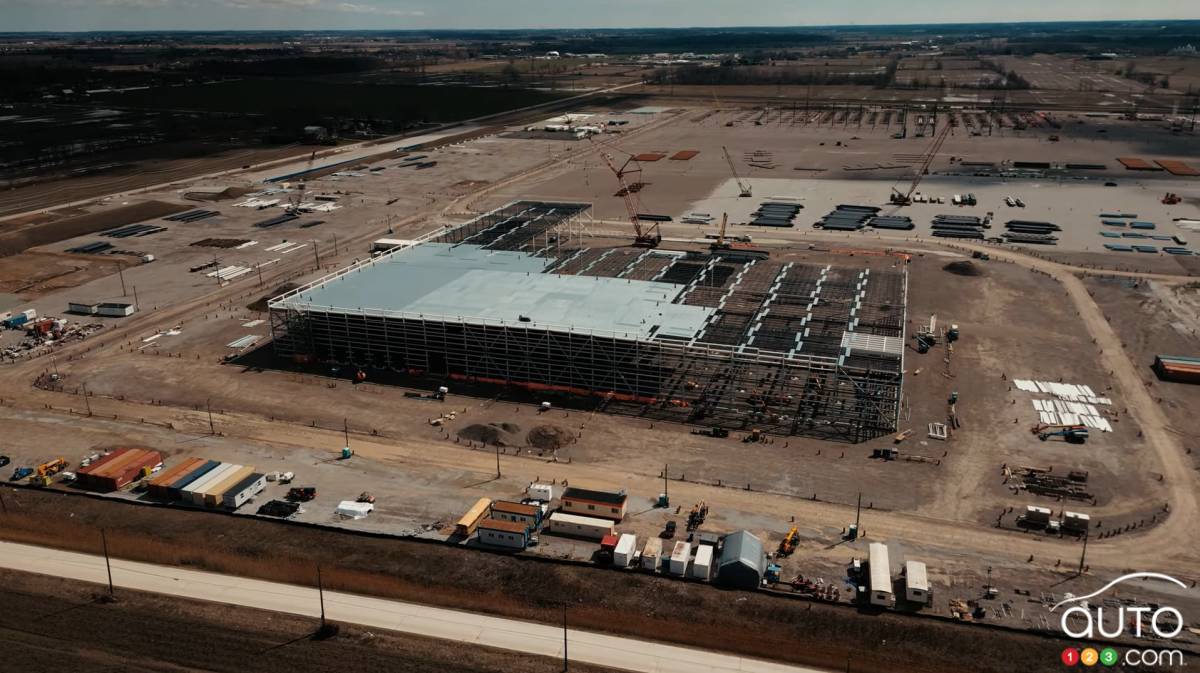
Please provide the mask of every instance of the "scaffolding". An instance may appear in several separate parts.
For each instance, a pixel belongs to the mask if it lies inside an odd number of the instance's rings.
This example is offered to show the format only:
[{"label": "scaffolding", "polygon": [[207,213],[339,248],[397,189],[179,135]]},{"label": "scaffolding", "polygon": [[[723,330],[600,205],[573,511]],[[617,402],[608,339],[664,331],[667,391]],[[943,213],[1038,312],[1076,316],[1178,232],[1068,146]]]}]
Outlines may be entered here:
[{"label": "scaffolding", "polygon": [[[371,370],[386,370],[420,383],[494,392],[499,388],[614,413],[714,427],[858,442],[895,432],[901,403],[907,270],[852,268],[772,261],[727,251],[699,252],[591,247],[579,224],[589,205],[518,201],[455,228],[432,233],[408,246],[325,277],[270,301],[274,346],[278,357],[302,363],[329,362]],[[402,261],[407,250],[429,243],[518,252],[543,260],[541,280],[585,276],[642,289],[652,283],[666,292],[669,303],[699,308],[679,310],[706,317],[688,335],[651,326],[643,332],[490,317],[429,315],[381,307],[321,306],[305,299],[348,274],[369,271],[372,265]]]}]

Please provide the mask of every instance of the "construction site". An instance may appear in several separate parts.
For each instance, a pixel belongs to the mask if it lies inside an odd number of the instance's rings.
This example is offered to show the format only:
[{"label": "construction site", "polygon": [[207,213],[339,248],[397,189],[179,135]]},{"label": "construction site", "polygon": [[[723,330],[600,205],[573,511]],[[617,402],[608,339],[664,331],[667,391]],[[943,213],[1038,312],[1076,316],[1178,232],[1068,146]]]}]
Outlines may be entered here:
[{"label": "construction site", "polygon": [[[946,639],[1003,638],[1026,670],[1050,670],[1063,643],[1052,605],[1097,590],[1129,568],[1167,573],[1189,586],[1149,581],[1119,598],[1127,607],[1174,603],[1188,619],[1173,648],[1200,649],[1197,548],[1187,542],[1200,514],[1196,483],[1198,317],[1196,231],[1200,229],[1200,140],[1177,120],[1055,105],[996,106],[974,101],[769,104],[756,95],[639,84],[621,96],[609,91],[419,133],[264,160],[30,212],[31,192],[0,195],[0,245],[7,245],[0,272],[0,417],[5,420],[6,540],[94,553],[90,533],[103,526],[128,560],[188,565],[307,585],[309,556],[324,564],[333,587],[533,620],[567,594],[589,628],[623,633],[621,613],[646,629],[683,603],[702,606],[712,622],[680,617],[661,632],[698,646],[732,632],[728,651],[777,659],[776,637],[747,631],[748,618],[786,620],[789,639],[824,633],[811,654],[786,659],[837,670],[856,645],[828,632],[864,623],[863,639],[913,638],[896,670],[1002,670],[938,648]],[[753,593],[743,609],[707,584]],[[194,530],[217,542],[203,549],[186,539]],[[61,525],[73,541],[44,539]],[[489,576],[518,578],[498,589]]]}]

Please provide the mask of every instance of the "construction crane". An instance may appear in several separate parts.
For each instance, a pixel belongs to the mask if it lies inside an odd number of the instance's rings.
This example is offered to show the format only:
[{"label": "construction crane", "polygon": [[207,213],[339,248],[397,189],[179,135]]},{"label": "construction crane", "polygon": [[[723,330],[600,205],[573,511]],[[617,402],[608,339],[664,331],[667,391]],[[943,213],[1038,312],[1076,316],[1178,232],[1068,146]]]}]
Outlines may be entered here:
[{"label": "construction crane", "polygon": [[734,163],[727,149],[723,145],[722,149],[733,176],[738,186],[740,197],[752,197],[752,192],[751,185],[743,180],[738,174]]},{"label": "construction crane", "polygon": [[1050,424],[1041,423],[1030,429],[1041,441],[1046,441],[1052,437],[1062,437],[1066,442],[1070,443],[1081,444],[1086,442],[1089,435],[1088,429],[1086,425],[1073,424]]},{"label": "construction crane", "polygon": [[[617,194],[623,198],[628,218],[634,229],[635,234],[634,247],[654,248],[658,246],[662,239],[658,223],[654,222],[648,227],[644,227],[640,218],[641,206],[640,198],[636,195],[643,183],[636,181],[637,189],[632,189],[630,184],[626,181],[625,176],[634,172],[640,177],[641,168],[632,154],[619,169],[612,156],[602,148],[601,143],[589,137],[593,146],[617,179],[619,186]],[[631,164],[637,167],[631,170],[629,168]]]},{"label": "construction crane", "polygon": [[905,194],[893,187],[890,200],[893,205],[904,206],[912,204],[912,197],[924,176],[943,145],[953,127],[947,122],[937,134],[930,147],[922,157],[908,190]]},{"label": "construction crane", "polygon": [[710,244],[710,249],[714,251],[721,250],[745,250],[752,249],[751,240],[749,236],[737,236],[730,240],[726,235],[728,221],[728,217],[727,213],[722,213],[722,220],[717,238],[714,242]]}]

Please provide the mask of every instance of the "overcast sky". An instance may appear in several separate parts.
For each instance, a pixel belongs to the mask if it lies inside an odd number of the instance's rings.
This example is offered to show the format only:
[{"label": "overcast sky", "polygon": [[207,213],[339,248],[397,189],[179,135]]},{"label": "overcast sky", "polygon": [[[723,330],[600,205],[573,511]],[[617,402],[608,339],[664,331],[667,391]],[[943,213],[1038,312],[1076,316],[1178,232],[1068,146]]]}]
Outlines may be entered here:
[{"label": "overcast sky", "polygon": [[193,0],[0,0],[0,31],[60,30],[354,29],[632,27],[705,26],[800,26],[804,25],[1069,20],[1156,19],[1200,19],[1200,0],[1006,0],[997,3],[978,0],[924,0],[915,3],[892,0],[858,0],[847,2],[796,0]]}]

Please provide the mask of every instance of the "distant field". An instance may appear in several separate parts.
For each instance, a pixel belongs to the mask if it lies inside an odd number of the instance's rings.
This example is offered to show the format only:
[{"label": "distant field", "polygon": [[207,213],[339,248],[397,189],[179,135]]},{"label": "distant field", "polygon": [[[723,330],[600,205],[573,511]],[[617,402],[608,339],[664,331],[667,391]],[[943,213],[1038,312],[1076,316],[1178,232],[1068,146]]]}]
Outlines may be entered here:
[{"label": "distant field", "polygon": [[313,80],[274,79],[226,82],[218,84],[160,88],[107,95],[100,99],[114,106],[254,114],[282,120],[316,120],[321,117],[340,116],[359,118],[375,116],[385,119],[436,122],[450,122],[554,100],[560,96],[548,92],[509,88],[494,88],[423,86],[391,84],[359,84]]}]

